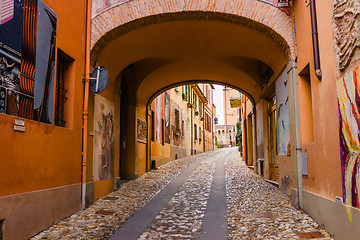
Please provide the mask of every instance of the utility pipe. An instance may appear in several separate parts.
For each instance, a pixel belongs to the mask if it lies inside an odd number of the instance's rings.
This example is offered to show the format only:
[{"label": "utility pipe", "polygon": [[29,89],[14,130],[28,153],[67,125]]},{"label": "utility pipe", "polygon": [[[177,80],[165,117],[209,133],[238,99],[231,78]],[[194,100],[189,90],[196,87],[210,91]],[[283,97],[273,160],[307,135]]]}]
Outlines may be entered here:
[{"label": "utility pipe", "polygon": [[252,123],[253,141],[253,152],[254,170],[257,175],[258,173],[258,168],[257,151],[257,137],[256,130],[257,126],[256,121],[256,107],[254,103],[252,118]]},{"label": "utility pipe", "polygon": [[246,141],[247,143],[247,129],[245,125],[246,124],[245,120],[247,116],[246,115],[247,110],[246,107],[246,101],[247,101],[245,96],[243,96],[243,101],[244,99],[243,106],[244,106],[243,111],[243,122],[242,120],[243,126],[243,132],[242,136],[243,140],[242,144],[243,146],[243,161],[245,161],[248,166],[247,151],[248,151]]},{"label": "utility pipe", "polygon": [[297,174],[298,196],[298,200],[299,208],[302,209],[302,162],[301,151],[300,134],[300,130],[299,109],[299,103],[298,98],[299,100],[298,91],[297,71],[297,67],[296,62],[293,62],[290,70],[292,71],[292,82],[294,98],[294,104],[295,126],[295,138],[296,154],[297,170]]},{"label": "utility pipe", "polygon": [[322,78],[322,73],[320,65],[319,47],[318,38],[318,30],[317,26],[316,9],[315,0],[310,0],[310,8],[311,22],[312,34],[313,48],[314,62],[315,74],[320,81]]},{"label": "utility pipe", "polygon": [[202,111],[203,115],[202,118],[203,116],[203,142],[202,140],[203,146],[203,152],[207,151],[206,150],[205,141],[206,140],[205,137],[206,137],[205,132],[205,104],[202,105],[203,109]]},{"label": "utility pipe", "polygon": [[[195,154],[194,153],[194,130],[193,126],[194,128],[193,123],[193,107],[190,108],[191,114],[191,122],[190,120],[191,125],[190,130],[191,128],[191,137],[190,141],[191,145],[191,155]],[[190,104],[191,102],[191,96],[193,96],[192,89],[189,84],[190,94]]]},{"label": "utility pipe", "polygon": [[83,79],[84,81],[84,91],[83,114],[83,131],[82,154],[82,173],[81,186],[82,184],[81,200],[82,208],[85,208],[86,183],[87,163],[87,137],[88,127],[87,129],[88,121],[88,111],[89,89],[90,65],[90,38],[91,16],[91,0],[86,0],[86,37],[85,60],[85,71]]}]

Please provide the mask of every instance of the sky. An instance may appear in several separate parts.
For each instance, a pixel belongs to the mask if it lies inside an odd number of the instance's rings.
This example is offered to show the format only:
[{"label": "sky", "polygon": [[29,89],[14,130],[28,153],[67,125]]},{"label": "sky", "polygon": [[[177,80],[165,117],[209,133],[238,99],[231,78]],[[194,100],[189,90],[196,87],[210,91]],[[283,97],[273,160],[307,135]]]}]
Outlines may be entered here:
[{"label": "sky", "polygon": [[216,107],[216,116],[218,119],[218,124],[220,125],[224,124],[224,109],[223,92],[223,86],[221,85],[214,85],[215,89],[213,93],[213,100],[214,104]]}]

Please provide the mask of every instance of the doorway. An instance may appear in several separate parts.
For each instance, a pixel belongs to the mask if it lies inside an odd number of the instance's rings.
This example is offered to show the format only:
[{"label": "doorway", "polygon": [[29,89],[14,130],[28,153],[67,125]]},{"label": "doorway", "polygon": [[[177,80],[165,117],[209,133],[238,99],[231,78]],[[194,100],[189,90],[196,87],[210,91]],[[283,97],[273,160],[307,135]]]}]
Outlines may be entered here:
[{"label": "doorway", "polygon": [[274,96],[269,103],[268,110],[269,108],[268,115],[268,123],[269,129],[268,127],[269,135],[269,159],[270,175],[270,179],[273,180],[278,181],[278,169],[277,148],[277,132],[276,105],[276,97]]}]

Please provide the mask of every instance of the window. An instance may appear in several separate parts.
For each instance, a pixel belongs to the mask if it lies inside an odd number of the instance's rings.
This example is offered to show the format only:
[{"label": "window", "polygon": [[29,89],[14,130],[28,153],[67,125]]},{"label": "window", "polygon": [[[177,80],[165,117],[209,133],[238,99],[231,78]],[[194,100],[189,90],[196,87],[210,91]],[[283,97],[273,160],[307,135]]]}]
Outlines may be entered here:
[{"label": "window", "polygon": [[155,114],[153,110],[151,112],[151,141],[153,141],[154,143],[155,139]]},{"label": "window", "polygon": [[179,112],[176,108],[175,111],[175,129],[174,129],[176,134],[178,135],[180,134],[179,123]]},{"label": "window", "polygon": [[185,131],[184,120],[182,122],[182,136],[186,135],[185,134]]},{"label": "window", "polygon": [[164,145],[165,145],[165,121],[162,117],[162,129],[161,144]]},{"label": "window", "polygon": [[199,98],[199,108],[200,116],[204,115],[203,114],[202,111],[203,113],[202,109],[203,111],[202,107],[202,103]]},{"label": "window", "polygon": [[314,140],[313,116],[312,101],[311,80],[310,75],[309,64],[299,73],[299,94],[302,96],[299,99],[300,121],[302,123],[300,128],[301,134],[300,133],[301,139],[301,143],[306,143],[313,142]]},{"label": "window", "polygon": [[68,98],[67,97],[67,82],[70,74],[69,70],[74,60],[60,49],[58,49],[57,60],[57,70],[56,87],[55,106],[55,125],[62,127],[65,127],[66,121],[66,102]]},{"label": "window", "polygon": [[194,124],[194,132],[195,130],[194,135],[194,140],[197,141],[197,137],[198,139],[197,134],[197,126],[198,125]]}]

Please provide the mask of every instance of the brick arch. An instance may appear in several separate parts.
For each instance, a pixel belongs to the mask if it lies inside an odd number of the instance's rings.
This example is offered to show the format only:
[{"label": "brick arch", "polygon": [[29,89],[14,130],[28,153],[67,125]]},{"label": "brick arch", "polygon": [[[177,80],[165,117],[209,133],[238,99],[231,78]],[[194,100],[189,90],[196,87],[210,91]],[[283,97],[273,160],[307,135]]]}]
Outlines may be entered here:
[{"label": "brick arch", "polygon": [[[112,0],[105,9],[98,12],[93,8],[92,30],[91,43],[92,63],[94,63],[98,55],[107,44],[118,37],[132,30],[140,28],[148,25],[164,22],[184,20],[215,20],[229,22],[242,25],[260,32],[271,38],[280,45],[289,59],[294,58],[295,54],[291,18],[283,11],[268,2],[256,0],[239,0],[235,1],[223,0],[179,0],[175,1],[171,0],[130,0],[126,1]],[[110,3],[114,1],[118,3]]]}]

